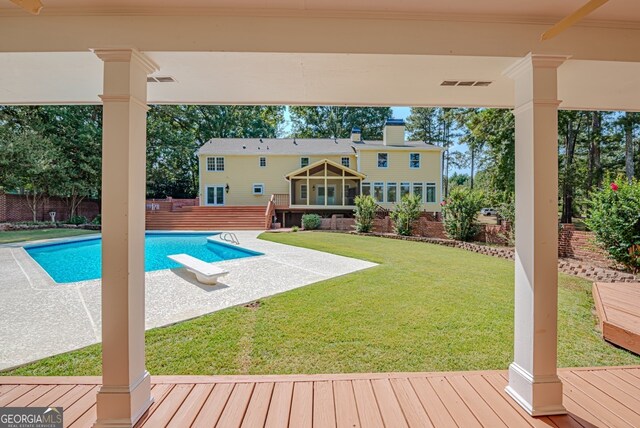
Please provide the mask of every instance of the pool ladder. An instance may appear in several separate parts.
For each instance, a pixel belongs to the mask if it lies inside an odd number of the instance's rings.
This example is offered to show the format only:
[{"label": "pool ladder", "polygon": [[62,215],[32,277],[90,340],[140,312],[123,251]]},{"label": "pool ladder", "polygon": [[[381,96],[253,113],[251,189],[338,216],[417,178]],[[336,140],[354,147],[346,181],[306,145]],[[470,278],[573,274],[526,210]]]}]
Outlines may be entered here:
[{"label": "pool ladder", "polygon": [[232,243],[236,245],[240,244],[239,240],[235,234],[236,233],[228,232],[224,232],[220,234],[220,239],[224,241]]}]

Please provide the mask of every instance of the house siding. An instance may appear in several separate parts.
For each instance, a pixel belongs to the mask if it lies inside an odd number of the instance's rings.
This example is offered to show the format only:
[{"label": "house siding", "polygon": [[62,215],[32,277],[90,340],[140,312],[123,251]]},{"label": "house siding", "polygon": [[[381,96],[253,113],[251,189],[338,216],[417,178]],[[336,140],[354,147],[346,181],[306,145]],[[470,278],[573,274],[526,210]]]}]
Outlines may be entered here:
[{"label": "house siding", "polygon": [[[395,182],[399,185],[403,182],[416,183],[436,183],[436,196],[435,203],[423,203],[423,208],[428,211],[437,212],[441,211],[441,174],[440,151],[419,149],[411,150],[407,149],[399,150],[394,146],[387,149],[382,147],[378,150],[360,150],[360,164],[361,172],[367,176],[364,182],[369,182],[373,186],[373,182],[384,182],[386,192],[386,183]],[[377,153],[388,153],[388,168],[378,168]],[[410,168],[409,158],[411,153],[420,153],[420,168]],[[392,208],[394,204],[380,201],[379,205],[388,208]]]},{"label": "house siding", "polygon": [[[284,176],[300,168],[300,157],[309,157],[309,164],[326,159],[340,164],[342,157],[348,157],[344,155],[316,156],[294,155],[222,155],[202,154],[199,159],[200,183],[199,195],[201,205],[206,205],[206,187],[216,185],[224,186],[229,185],[229,193],[225,193],[225,205],[232,206],[250,206],[262,205],[266,206],[272,194],[289,194],[289,183]],[[220,172],[207,171],[206,164],[207,157],[221,157],[225,157],[225,170]],[[255,182],[264,184],[264,195],[252,195],[252,186]],[[267,167],[259,167],[259,157],[266,157]],[[351,167],[355,169],[356,161],[355,155],[349,155]]]}]

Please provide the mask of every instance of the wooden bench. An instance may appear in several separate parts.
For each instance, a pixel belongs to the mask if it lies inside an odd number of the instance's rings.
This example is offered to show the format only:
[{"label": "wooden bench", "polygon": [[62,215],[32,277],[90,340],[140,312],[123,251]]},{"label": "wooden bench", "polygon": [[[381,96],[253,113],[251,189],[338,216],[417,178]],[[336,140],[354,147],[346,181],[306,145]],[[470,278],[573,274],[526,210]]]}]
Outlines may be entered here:
[{"label": "wooden bench", "polygon": [[211,285],[215,285],[219,277],[224,276],[230,272],[186,254],[174,254],[167,257],[185,267],[190,272],[194,273],[198,281],[204,284]]}]

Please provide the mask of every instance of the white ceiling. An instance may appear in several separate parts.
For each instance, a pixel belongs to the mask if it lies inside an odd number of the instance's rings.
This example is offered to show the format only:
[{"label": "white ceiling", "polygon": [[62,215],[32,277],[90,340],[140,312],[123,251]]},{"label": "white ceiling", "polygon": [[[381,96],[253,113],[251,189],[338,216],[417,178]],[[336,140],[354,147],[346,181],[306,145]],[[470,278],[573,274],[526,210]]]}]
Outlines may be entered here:
[{"label": "white ceiling", "polygon": [[[149,83],[148,88],[149,103],[242,104],[312,104],[511,107],[513,103],[513,83],[501,73],[518,58],[446,56],[351,54],[230,53],[219,52],[146,52],[162,68],[158,75],[168,75],[176,78],[177,83]],[[65,53],[0,53],[0,84],[0,104],[81,103],[98,103],[102,85],[102,62],[90,52]],[[601,109],[640,110],[640,63],[569,60],[559,70],[559,98],[563,101],[561,109]],[[488,87],[440,87],[442,80],[486,80],[494,82]]]},{"label": "white ceiling", "polygon": [[[42,0],[45,8],[43,13],[64,9],[91,10],[95,11],[136,10],[159,11],[172,8],[191,9],[241,9],[322,12],[365,12],[406,13],[460,15],[489,15],[519,17],[538,17],[556,18],[566,15],[584,4],[587,0],[409,0],[82,0]],[[592,20],[640,21],[640,3],[636,0],[611,0],[590,16]],[[0,9],[17,10],[17,6],[7,0],[0,0]]]}]

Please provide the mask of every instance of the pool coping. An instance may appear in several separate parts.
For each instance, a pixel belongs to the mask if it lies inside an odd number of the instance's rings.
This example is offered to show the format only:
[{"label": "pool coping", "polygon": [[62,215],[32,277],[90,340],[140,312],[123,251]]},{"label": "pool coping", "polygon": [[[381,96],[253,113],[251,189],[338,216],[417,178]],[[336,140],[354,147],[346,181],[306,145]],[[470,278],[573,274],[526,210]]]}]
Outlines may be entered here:
[{"label": "pool coping", "polygon": [[[218,287],[202,286],[184,269],[166,269],[145,273],[145,330],[170,325],[224,309],[286,292],[294,289],[376,266],[373,262],[257,239],[261,231],[236,231],[242,247],[251,251],[261,252],[265,256],[236,259],[220,262],[229,273]],[[22,365],[39,359],[85,347],[101,341],[101,280],[92,280],[63,284],[54,283],[45,272],[26,252],[20,245],[0,247],[0,259],[4,259],[3,274],[0,278],[0,321],[0,343],[13,343],[17,345],[0,350],[0,370]],[[78,237],[54,238],[50,240],[78,241],[91,237],[83,235]]]},{"label": "pool coping", "polygon": [[[84,279],[79,281],[59,282],[54,279],[51,275],[28,251],[28,249],[50,247],[72,243],[102,239],[102,233],[70,237],[56,238],[34,241],[26,241],[19,243],[24,245],[10,247],[13,248],[22,248],[25,253],[34,261],[38,269],[43,273],[57,286],[71,286],[92,281],[101,281],[103,277]],[[264,256],[264,253],[243,247],[240,245],[233,245],[227,242],[214,239],[223,232],[197,231],[156,231],[150,230],[145,232],[145,237],[149,235],[200,235],[205,236],[206,241],[213,244],[241,251],[247,254],[244,258]],[[148,270],[145,269],[145,273],[176,269],[181,267],[167,267],[167,268]],[[227,261],[227,259],[222,260],[206,263],[217,263]]]}]

